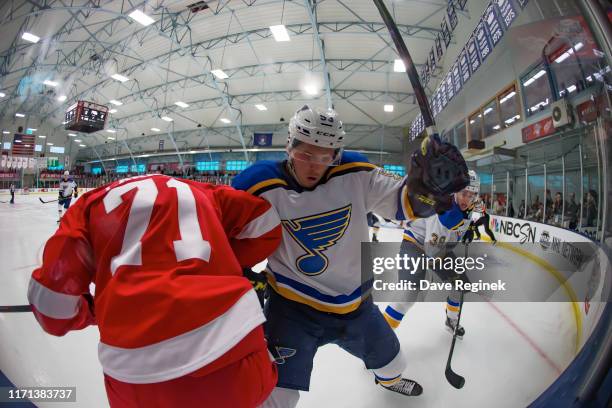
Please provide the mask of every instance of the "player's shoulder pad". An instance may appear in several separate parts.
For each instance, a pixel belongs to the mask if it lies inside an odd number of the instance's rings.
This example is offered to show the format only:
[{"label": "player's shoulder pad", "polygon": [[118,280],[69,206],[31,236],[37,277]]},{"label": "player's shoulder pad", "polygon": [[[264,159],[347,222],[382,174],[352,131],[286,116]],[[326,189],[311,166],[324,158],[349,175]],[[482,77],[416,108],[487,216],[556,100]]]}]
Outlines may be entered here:
[{"label": "player's shoulder pad", "polygon": [[451,208],[438,216],[440,223],[446,228],[450,230],[456,229],[463,225],[464,221],[464,214],[461,210],[459,206],[454,202]]},{"label": "player's shoulder pad", "polygon": [[234,177],[232,181],[232,187],[239,190],[243,190],[255,195],[259,195],[266,191],[280,187],[286,187],[288,183],[285,180],[281,171],[281,163],[276,161],[262,160],[264,161],[258,161],[253,164]]},{"label": "player's shoulder pad", "polygon": [[344,151],[339,164],[331,169],[327,174],[327,179],[349,173],[364,171],[368,172],[378,168],[376,165],[369,163],[367,157],[360,153],[356,152],[348,152]]}]

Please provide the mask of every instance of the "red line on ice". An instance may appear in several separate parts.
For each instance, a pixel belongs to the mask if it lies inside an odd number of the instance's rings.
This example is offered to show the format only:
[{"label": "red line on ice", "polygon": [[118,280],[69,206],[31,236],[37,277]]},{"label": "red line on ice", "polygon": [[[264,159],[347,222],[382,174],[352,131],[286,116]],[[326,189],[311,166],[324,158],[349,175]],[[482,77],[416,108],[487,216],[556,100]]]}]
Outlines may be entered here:
[{"label": "red line on ice", "polygon": [[488,298],[483,297],[492,308],[526,341],[530,344],[533,349],[546,361],[551,368],[552,368],[560,375],[562,372],[561,368],[537,345],[537,343],[533,340],[516,324],[492,302]]}]

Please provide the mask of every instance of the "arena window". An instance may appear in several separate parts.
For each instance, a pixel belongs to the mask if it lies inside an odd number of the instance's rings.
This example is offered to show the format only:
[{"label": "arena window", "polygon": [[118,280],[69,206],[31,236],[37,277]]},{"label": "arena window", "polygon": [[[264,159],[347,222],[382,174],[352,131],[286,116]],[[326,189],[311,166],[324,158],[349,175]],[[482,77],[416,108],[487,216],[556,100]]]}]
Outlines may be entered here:
[{"label": "arena window", "polygon": [[482,109],[484,137],[490,136],[496,133],[501,129],[499,113],[498,102],[497,97],[487,103]]},{"label": "arena window", "polygon": [[227,161],[225,167],[227,171],[241,171],[245,169],[248,165],[249,164],[245,161]]},{"label": "arena window", "polygon": [[390,172],[395,173],[401,176],[404,176],[405,174],[405,168],[404,166],[396,165],[388,165],[386,164],[382,167],[386,170]]},{"label": "arena window", "polygon": [[521,112],[519,100],[516,90],[516,85],[513,85],[503,91],[498,97],[501,122],[502,128],[508,128],[521,120]]},{"label": "arena window", "polygon": [[462,149],[466,147],[466,130],[465,119],[455,126],[454,131],[454,143],[457,148]]},{"label": "arena window", "polygon": [[550,83],[547,73],[543,63],[540,63],[521,78],[521,83],[525,109],[528,117],[542,110],[550,104],[553,101]]},{"label": "arena window", "polygon": [[469,140],[482,140],[482,114],[480,109],[469,116],[468,121],[468,130]]},{"label": "arena window", "polygon": [[217,171],[220,169],[220,165],[219,161],[208,161],[204,162],[196,162],[196,170],[199,171]]}]

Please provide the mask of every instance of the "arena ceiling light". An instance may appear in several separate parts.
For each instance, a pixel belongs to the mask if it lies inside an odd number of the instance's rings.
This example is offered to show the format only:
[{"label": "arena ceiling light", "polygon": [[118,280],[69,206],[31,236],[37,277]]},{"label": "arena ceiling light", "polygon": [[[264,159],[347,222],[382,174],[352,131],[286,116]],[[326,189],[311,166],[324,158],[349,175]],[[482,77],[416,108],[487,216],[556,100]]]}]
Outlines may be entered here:
[{"label": "arena ceiling light", "polygon": [[545,70],[541,70],[538,72],[529,79],[526,81],[525,81],[523,85],[526,87],[531,85],[536,80],[547,73],[546,72]]},{"label": "arena ceiling light", "polygon": [[166,116],[162,116],[164,117],[161,117],[161,119],[167,122],[171,122],[174,120],[171,118]]},{"label": "arena ceiling light", "polygon": [[161,130],[158,128],[153,127],[152,129],[151,127],[151,131],[158,132]]},{"label": "arena ceiling light", "polygon": [[54,144],[50,142],[47,142],[46,145],[51,146],[55,145]]},{"label": "arena ceiling light", "polygon": [[28,130],[32,132],[36,132],[38,130],[35,128],[28,128]]},{"label": "arena ceiling light", "polygon": [[129,78],[120,74],[116,73],[112,75],[111,74],[111,78],[115,79],[116,80],[123,83],[124,82],[129,81]]},{"label": "arena ceiling light", "polygon": [[394,72],[406,72],[406,68],[404,64],[403,60],[399,59],[395,59],[394,62],[394,67],[393,65]]},{"label": "arena ceiling light", "polygon": [[305,91],[307,95],[309,95],[313,96],[318,94],[319,89],[316,85],[312,84],[309,84],[304,86],[304,91]]},{"label": "arena ceiling light", "polygon": [[385,104],[384,107],[384,112],[389,112],[389,113],[394,111],[394,105],[390,104]]},{"label": "arena ceiling light", "polygon": [[26,32],[24,32],[21,38],[32,43],[37,43],[40,39],[41,38],[33,34]]},{"label": "arena ceiling light", "polygon": [[49,80],[44,80],[43,83],[45,85],[53,87],[57,87],[59,85],[58,82]]},{"label": "arena ceiling light", "polygon": [[66,95],[59,95],[61,96],[57,97],[57,99],[59,102],[63,102],[66,101],[67,97]]},{"label": "arena ceiling light", "polygon": [[116,110],[118,109],[113,109],[115,108],[111,109],[110,108],[109,113],[113,114],[119,111]]},{"label": "arena ceiling light", "polygon": [[116,130],[112,129],[107,129],[106,131],[109,133],[116,133]]},{"label": "arena ceiling light", "polygon": [[46,137],[46,135],[39,135],[38,137],[42,139],[45,139]]},{"label": "arena ceiling light", "polygon": [[77,139],[73,140],[77,143],[81,143],[83,141],[79,139]]},{"label": "arena ceiling light", "polygon": [[255,106],[258,110],[262,111],[266,111],[267,109],[267,107],[265,105],[261,104],[256,104]]},{"label": "arena ceiling light", "polygon": [[225,118],[221,118],[220,121],[227,124],[231,123],[231,121],[229,119]]},{"label": "arena ceiling light", "polygon": [[190,106],[186,103],[181,101],[177,101],[176,103],[175,101],[175,105],[176,105],[182,108],[186,108]]},{"label": "arena ceiling light", "polygon": [[68,133],[68,136],[72,137],[76,137],[77,135],[73,133]]},{"label": "arena ceiling light", "polygon": [[83,144],[79,144],[80,147],[85,147],[87,146]]},{"label": "arena ceiling light", "polygon": [[114,142],[115,138],[113,137],[109,137],[111,136],[107,137],[107,140],[113,140]]},{"label": "arena ceiling light", "polygon": [[120,101],[116,100],[112,99],[114,100],[110,100],[109,102],[114,105],[119,106],[123,105],[124,104]]},{"label": "arena ceiling light", "polygon": [[25,117],[25,114],[20,113],[16,113],[15,116],[18,117],[22,118]]},{"label": "arena ceiling light", "polygon": [[271,31],[274,38],[277,42],[286,42],[291,40],[285,25],[274,25],[269,27],[270,31]]},{"label": "arena ceiling light", "polygon": [[216,77],[219,79],[226,79],[230,77],[222,70],[220,69],[215,69],[210,72]]},{"label": "arena ceiling light", "polygon": [[155,20],[141,11],[139,10],[134,10],[133,12],[129,14],[131,18],[139,23],[144,26],[148,26],[154,23],[156,21]]},{"label": "arena ceiling light", "polygon": [[516,95],[516,93],[517,92],[513,91],[511,92],[502,98],[500,100],[500,104],[502,104]]},{"label": "arena ceiling light", "polygon": [[6,94],[2,92],[0,92],[0,98],[2,98],[6,96]]},{"label": "arena ceiling light", "polygon": [[10,134],[10,132],[8,131],[2,131],[3,134]]}]

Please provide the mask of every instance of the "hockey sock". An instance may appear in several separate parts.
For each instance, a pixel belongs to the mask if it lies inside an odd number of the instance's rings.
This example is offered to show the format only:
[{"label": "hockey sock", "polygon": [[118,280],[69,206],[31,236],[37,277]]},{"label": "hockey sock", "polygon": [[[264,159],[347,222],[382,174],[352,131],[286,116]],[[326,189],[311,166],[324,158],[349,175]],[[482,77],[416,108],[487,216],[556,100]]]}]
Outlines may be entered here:
[{"label": "hockey sock", "polygon": [[454,300],[447,296],[446,314],[448,318],[454,321],[458,320],[459,305],[460,305],[458,301]]}]

